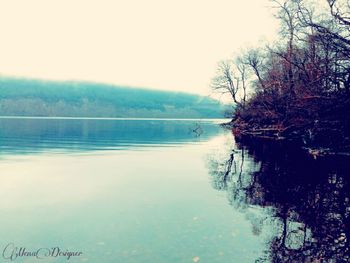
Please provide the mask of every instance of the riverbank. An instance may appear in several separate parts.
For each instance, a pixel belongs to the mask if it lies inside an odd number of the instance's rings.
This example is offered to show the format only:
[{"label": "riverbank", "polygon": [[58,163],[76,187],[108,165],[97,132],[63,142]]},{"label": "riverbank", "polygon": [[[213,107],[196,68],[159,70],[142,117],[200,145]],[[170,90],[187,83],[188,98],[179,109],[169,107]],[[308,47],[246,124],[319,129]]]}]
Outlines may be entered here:
[{"label": "riverbank", "polygon": [[348,135],[349,124],[348,122],[332,121],[320,121],[306,122],[302,124],[285,127],[276,125],[262,126],[250,125],[245,123],[238,119],[222,124],[223,127],[231,130],[237,141],[238,140],[252,140],[268,142],[285,142],[292,143],[299,147],[315,158],[323,156],[350,156],[350,139]]},{"label": "riverbank", "polygon": [[234,106],[232,113],[232,121],[229,125],[236,137],[248,137],[277,141],[291,141],[305,148],[313,155],[350,154],[350,35],[345,33],[350,31],[350,19],[344,15],[350,12],[349,6],[341,5],[339,1],[323,1],[330,7],[314,17],[309,16],[319,7],[308,1],[291,1],[284,1],[284,5],[275,2],[281,24],[280,30],[283,36],[275,43],[262,47],[245,51],[230,60],[219,63],[217,74],[212,82],[212,89],[217,92],[230,95]]}]

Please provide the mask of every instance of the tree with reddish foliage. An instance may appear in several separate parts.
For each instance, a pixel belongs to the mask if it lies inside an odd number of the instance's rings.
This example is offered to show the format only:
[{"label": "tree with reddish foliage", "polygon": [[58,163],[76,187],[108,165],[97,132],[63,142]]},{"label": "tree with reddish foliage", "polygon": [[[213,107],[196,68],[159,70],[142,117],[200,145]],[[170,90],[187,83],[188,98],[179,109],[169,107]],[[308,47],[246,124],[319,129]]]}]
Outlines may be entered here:
[{"label": "tree with reddish foliage", "polygon": [[[340,0],[326,0],[328,10],[315,12],[316,9],[309,0],[289,0],[281,1],[273,0],[272,2],[277,9],[276,16],[281,22],[281,30],[282,40],[274,46],[258,50],[251,50],[241,56],[240,63],[246,66],[245,71],[251,73],[250,75],[245,74],[243,79],[239,74],[232,78],[233,101],[237,105],[233,118],[233,125],[235,129],[240,129],[239,134],[278,139],[296,139],[306,144],[345,148],[350,144],[350,119],[349,115],[350,109],[350,5],[348,1]],[[249,96],[239,97],[243,88],[238,84],[244,79],[245,95],[249,87]],[[218,78],[223,78],[223,72],[219,72]],[[212,85],[216,91],[218,86]]]}]

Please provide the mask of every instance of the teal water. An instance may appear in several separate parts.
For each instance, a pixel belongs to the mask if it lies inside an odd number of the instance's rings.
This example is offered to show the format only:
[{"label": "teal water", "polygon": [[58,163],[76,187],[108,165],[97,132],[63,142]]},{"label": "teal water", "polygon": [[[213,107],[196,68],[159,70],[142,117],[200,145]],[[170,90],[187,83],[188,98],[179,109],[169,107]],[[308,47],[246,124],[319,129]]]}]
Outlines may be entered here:
[{"label": "teal water", "polygon": [[[7,119],[0,119],[0,215],[0,252],[1,262],[9,262],[9,251],[4,250],[7,244],[12,243],[17,247],[25,247],[29,252],[42,248],[59,247],[63,250],[82,251],[82,255],[70,258],[69,262],[135,263],[230,262],[244,263],[253,262],[264,255],[271,228],[256,231],[253,223],[267,216],[269,211],[257,206],[242,207],[232,204],[224,191],[217,191],[213,185],[218,183],[212,179],[209,159],[218,155],[232,140],[232,136],[218,126],[218,121],[204,120],[129,120],[65,119]],[[47,257],[40,259],[30,256],[17,256],[12,262],[67,262],[66,257]],[[201,129],[200,133],[192,132],[198,125]],[[250,165],[249,169],[254,169],[252,159]]]}]

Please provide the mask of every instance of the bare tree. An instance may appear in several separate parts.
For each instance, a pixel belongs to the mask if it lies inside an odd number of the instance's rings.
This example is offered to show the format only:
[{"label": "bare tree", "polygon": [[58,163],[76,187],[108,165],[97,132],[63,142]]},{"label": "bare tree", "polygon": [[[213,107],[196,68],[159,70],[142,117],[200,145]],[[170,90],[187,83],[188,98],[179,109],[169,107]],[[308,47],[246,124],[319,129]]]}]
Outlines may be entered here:
[{"label": "bare tree", "polygon": [[219,62],[216,75],[212,80],[211,84],[211,88],[216,92],[223,94],[229,94],[235,104],[243,108],[245,105],[247,93],[246,78],[246,69],[245,65],[238,60],[237,60],[235,64],[232,60],[228,60]]},{"label": "bare tree", "polygon": [[263,55],[257,49],[254,49],[250,50],[244,54],[242,60],[244,64],[249,66],[254,73],[256,77],[261,88],[264,89],[266,88],[262,75]]},{"label": "bare tree", "polygon": [[346,27],[350,28],[350,3],[349,1],[339,0],[329,0],[327,1],[330,8],[331,15],[342,25]]},{"label": "bare tree", "polygon": [[236,66],[238,71],[240,75],[242,91],[243,92],[242,99],[243,108],[245,107],[247,98],[247,67],[245,63],[243,61],[241,57],[240,57],[238,58],[237,59]]},{"label": "bare tree", "polygon": [[298,18],[298,6],[297,4],[298,0],[286,0],[282,1],[276,0],[270,0],[278,10],[276,16],[281,22],[281,32],[282,36],[287,38],[287,54],[282,58],[285,58],[288,65],[288,78],[289,92],[291,96],[295,97],[295,92],[294,88],[295,84],[294,77],[294,69],[293,71],[294,66],[292,62],[293,61],[295,45],[295,39],[298,38],[297,33],[300,27],[300,22]]}]

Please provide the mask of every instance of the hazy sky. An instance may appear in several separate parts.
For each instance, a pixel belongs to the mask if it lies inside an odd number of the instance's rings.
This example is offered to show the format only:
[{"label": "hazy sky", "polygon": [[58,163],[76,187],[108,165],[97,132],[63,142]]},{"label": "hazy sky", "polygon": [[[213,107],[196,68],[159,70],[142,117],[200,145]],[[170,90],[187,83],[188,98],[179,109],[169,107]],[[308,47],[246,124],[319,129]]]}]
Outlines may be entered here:
[{"label": "hazy sky", "polygon": [[247,45],[255,45],[263,39],[271,39],[276,33],[276,22],[268,8],[269,4],[267,0],[125,0],[0,0],[0,74],[50,79],[86,80],[170,90],[189,91],[195,93],[206,94],[218,61],[229,57],[235,52]]}]

